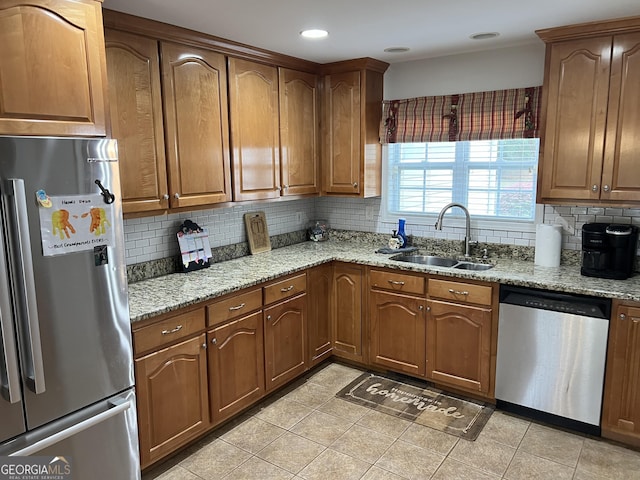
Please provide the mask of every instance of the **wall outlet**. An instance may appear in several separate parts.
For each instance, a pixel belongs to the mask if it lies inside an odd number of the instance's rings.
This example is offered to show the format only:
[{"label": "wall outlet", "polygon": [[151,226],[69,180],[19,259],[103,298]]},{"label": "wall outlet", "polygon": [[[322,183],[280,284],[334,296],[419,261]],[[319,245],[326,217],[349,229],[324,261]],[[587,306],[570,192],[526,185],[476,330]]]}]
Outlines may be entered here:
[{"label": "wall outlet", "polygon": [[304,219],[304,213],[302,212],[296,212],[296,223],[300,224],[303,223]]}]

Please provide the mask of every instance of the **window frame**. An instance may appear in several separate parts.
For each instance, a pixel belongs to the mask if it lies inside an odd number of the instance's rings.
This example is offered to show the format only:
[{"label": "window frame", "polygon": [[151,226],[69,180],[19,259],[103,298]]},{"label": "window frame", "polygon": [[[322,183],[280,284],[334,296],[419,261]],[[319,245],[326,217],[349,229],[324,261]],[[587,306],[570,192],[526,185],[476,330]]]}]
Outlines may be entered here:
[{"label": "window frame", "polygon": [[[430,214],[426,213],[418,214],[390,212],[388,207],[389,197],[389,152],[390,144],[382,144],[382,187],[380,217],[381,221],[387,223],[396,223],[399,217],[406,218],[408,224],[421,226],[434,227],[437,218],[437,214]],[[536,203],[534,209],[534,218],[530,220],[523,220],[507,219],[503,220],[480,218],[471,214],[471,228],[501,231],[535,232],[537,224],[542,223],[543,219],[544,207],[543,205]],[[459,213],[460,209],[456,209],[446,213],[447,220],[445,226],[465,228],[465,217]],[[514,228],[516,224],[518,228]]]}]

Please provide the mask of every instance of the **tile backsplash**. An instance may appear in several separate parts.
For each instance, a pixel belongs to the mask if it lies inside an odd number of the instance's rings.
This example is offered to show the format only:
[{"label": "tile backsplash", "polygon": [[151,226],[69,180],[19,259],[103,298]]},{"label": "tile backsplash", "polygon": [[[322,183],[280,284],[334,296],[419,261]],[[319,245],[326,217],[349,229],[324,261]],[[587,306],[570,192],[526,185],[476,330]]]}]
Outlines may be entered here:
[{"label": "tile backsplash", "polygon": [[[321,197],[298,200],[249,203],[211,209],[184,212],[125,220],[126,261],[129,265],[178,256],[176,233],[179,226],[185,219],[189,219],[208,229],[212,248],[247,242],[243,218],[244,213],[255,211],[265,211],[270,236],[278,235],[306,229],[312,219],[325,219],[332,229],[388,234],[396,227],[396,223],[383,221],[380,214],[380,198],[360,199]],[[584,223],[596,221],[640,225],[640,208],[632,209],[596,207],[556,206],[544,205],[544,223],[563,225],[563,236],[562,249],[581,250],[581,228]],[[472,238],[480,242],[527,247],[535,247],[535,232],[520,231],[515,227],[509,231],[485,229],[473,229]],[[407,234],[419,237],[464,240],[464,228],[452,226],[437,232],[432,225],[423,226],[407,224]]]},{"label": "tile backsplash", "polygon": [[246,212],[265,211],[270,236],[306,229],[309,222],[314,216],[316,198],[301,200],[242,204],[212,209],[189,211],[149,217],[126,219],[124,223],[126,258],[127,265],[178,256],[179,252],[176,236],[179,227],[185,219],[190,219],[209,232],[210,243],[212,248],[247,242],[243,216]]}]

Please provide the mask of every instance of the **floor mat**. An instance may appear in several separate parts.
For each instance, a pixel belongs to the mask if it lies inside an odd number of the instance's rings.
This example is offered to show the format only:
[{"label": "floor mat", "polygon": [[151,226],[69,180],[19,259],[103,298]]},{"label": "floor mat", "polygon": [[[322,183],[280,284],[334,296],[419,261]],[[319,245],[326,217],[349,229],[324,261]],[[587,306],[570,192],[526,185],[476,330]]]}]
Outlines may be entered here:
[{"label": "floor mat", "polygon": [[338,392],[336,397],[382,412],[412,421],[471,441],[475,440],[494,410],[493,405],[445,393],[438,389],[423,385],[418,386],[418,382],[405,383],[412,380],[401,381],[370,373],[365,373]]}]

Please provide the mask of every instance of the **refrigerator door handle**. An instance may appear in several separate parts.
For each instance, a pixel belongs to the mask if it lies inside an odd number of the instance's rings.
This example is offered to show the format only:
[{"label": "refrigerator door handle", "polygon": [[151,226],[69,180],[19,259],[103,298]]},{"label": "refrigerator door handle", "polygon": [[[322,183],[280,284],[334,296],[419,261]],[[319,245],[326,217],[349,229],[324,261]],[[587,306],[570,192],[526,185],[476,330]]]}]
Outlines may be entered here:
[{"label": "refrigerator door handle", "polygon": [[116,404],[111,408],[61,431],[34,443],[22,449],[9,454],[9,456],[24,456],[31,455],[48,447],[79,433],[112,418],[133,407],[132,400],[130,398],[122,403]]},{"label": "refrigerator door handle", "polygon": [[25,345],[27,352],[26,366],[27,372],[25,382],[28,388],[37,394],[44,393],[46,389],[45,384],[38,315],[33,264],[31,253],[31,244],[28,221],[27,203],[23,179],[8,179],[13,199],[16,246],[15,250],[16,261],[25,302],[25,319],[21,320]]},{"label": "refrigerator door handle", "polygon": [[0,230],[0,351],[2,352],[5,369],[4,373],[0,372],[0,379],[2,383],[0,386],[0,394],[10,403],[17,403],[21,401],[20,377],[13,325],[12,306],[9,294],[9,274],[6,262],[6,252],[3,232]]}]

